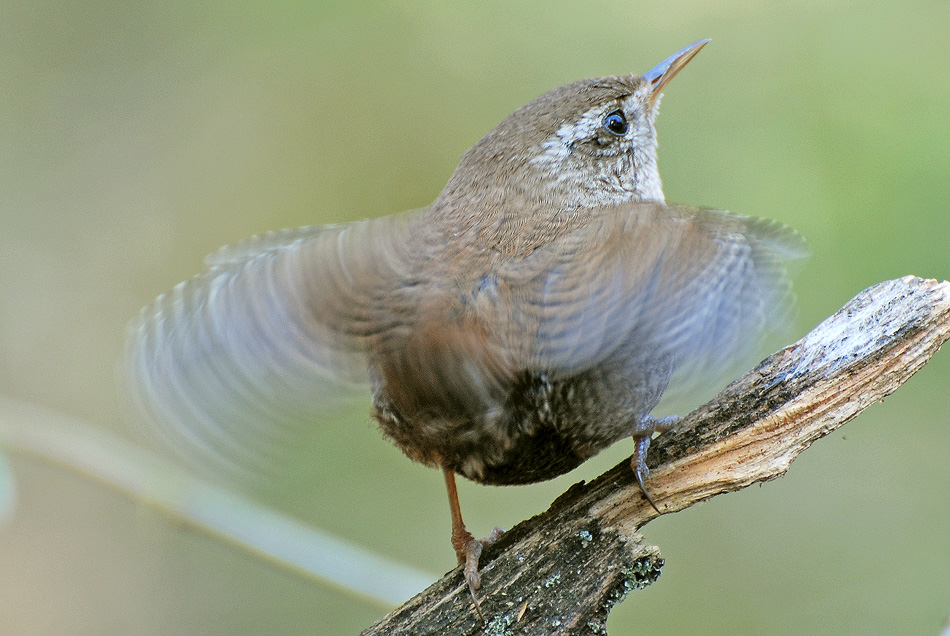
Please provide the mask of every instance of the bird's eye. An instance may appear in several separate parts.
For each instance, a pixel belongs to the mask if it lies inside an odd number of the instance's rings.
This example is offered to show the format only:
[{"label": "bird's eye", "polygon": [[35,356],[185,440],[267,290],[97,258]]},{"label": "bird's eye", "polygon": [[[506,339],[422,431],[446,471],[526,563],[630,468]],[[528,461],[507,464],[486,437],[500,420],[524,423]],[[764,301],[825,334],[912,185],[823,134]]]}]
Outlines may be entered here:
[{"label": "bird's eye", "polygon": [[603,125],[606,130],[613,135],[619,137],[624,135],[628,132],[629,126],[623,111],[618,109],[610,112],[604,118]]}]

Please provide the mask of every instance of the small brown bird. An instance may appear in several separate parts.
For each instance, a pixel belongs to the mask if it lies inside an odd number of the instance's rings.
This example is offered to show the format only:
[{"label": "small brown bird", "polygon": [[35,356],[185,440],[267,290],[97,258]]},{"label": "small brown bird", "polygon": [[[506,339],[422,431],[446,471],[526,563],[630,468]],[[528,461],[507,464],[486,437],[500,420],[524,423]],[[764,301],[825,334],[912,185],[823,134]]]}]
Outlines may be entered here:
[{"label": "small brown bird", "polygon": [[320,420],[342,387],[363,382],[372,387],[373,413],[384,432],[409,458],[443,470],[450,498],[453,543],[473,595],[479,584],[478,559],[483,545],[464,528],[455,487],[455,473],[484,484],[528,484],[561,475],[622,438],[634,439],[633,469],[646,496],[646,454],[652,435],[676,421],[649,415],[669,386],[681,387],[708,379],[756,343],[756,335],[783,315],[790,290],[781,261],[801,255],[803,244],[796,232],[771,221],[665,204],[656,159],[655,117],[662,90],[705,44],[705,40],[686,47],[645,74],[582,80],[556,88],[515,111],[469,150],[432,206],[415,212],[356,223],[279,231],[224,248],[208,258],[208,270],[151,303],[132,327],[127,354],[131,391],[139,406],[176,447],[211,468],[265,470],[268,454]]}]

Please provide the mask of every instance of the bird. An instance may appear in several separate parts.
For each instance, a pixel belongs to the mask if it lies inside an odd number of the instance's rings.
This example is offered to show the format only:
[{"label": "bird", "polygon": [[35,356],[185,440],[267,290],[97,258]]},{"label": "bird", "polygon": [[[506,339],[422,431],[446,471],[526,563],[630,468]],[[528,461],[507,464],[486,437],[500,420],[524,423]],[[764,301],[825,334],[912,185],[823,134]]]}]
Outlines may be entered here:
[{"label": "bird", "polygon": [[550,90],[512,113],[466,152],[433,204],[419,210],[350,223],[279,230],[224,247],[206,258],[207,269],[154,300],[130,325],[123,366],[124,386],[142,418],[195,464],[219,473],[265,471],[275,453],[327,417],[329,406],[349,391],[369,391],[373,415],[383,433],[410,459],[442,471],[449,497],[453,546],[478,613],[480,551],[502,531],[476,540],[462,521],[455,475],[483,484],[510,485],[535,483],[564,474],[621,439],[633,439],[632,469],[648,503],[660,511],[649,492],[646,459],[651,439],[676,425],[678,418],[651,415],[664,394],[705,383],[752,350],[760,335],[786,318],[792,298],[786,262],[805,255],[802,236],[779,222],[721,211],[666,203],[657,165],[656,115],[663,89],[710,40],[699,40],[645,72],[576,81]]}]

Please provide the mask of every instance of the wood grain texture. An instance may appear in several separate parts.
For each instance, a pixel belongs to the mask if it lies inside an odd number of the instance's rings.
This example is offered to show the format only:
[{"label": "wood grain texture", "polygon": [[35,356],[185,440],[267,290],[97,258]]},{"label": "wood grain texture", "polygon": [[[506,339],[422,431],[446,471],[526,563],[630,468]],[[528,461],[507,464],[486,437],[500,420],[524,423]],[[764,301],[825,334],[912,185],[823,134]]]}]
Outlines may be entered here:
[{"label": "wood grain texture", "polygon": [[[799,453],[896,389],[926,363],[950,336],[950,283],[907,277],[875,285],[861,293],[802,339],[771,356],[723,390],[716,398],[689,414],[676,429],[658,437],[651,448],[649,489],[664,514],[681,510],[700,501],[783,475]],[[478,620],[458,568],[371,627],[363,634],[606,634],[606,619],[611,608],[633,590],[649,585],[658,577],[663,561],[657,548],[644,543],[638,529],[658,515],[640,494],[628,463],[621,463],[591,482],[573,485],[545,512],[516,526],[483,553],[480,603],[487,622]]]}]

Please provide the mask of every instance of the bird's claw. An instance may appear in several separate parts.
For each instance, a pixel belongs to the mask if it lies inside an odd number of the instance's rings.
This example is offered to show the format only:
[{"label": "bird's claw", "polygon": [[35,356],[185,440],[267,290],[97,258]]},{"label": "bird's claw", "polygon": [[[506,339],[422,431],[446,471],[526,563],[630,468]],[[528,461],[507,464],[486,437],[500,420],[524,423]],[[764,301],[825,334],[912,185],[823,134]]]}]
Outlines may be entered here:
[{"label": "bird's claw", "polygon": [[479,567],[479,562],[483,549],[494,542],[506,532],[496,526],[486,538],[477,541],[470,533],[455,546],[459,562],[464,565],[463,573],[473,601],[475,610],[480,620],[485,620],[480,608],[477,592],[480,588],[481,577]]},{"label": "bird's claw", "polygon": [[644,497],[657,513],[662,513],[647,489],[645,483],[650,471],[646,463],[647,454],[653,433],[664,433],[672,429],[683,419],[678,416],[673,415],[660,418],[650,416],[645,417],[639,424],[633,438],[635,445],[634,452],[631,458],[631,466],[640,489]]},{"label": "bird's claw", "polygon": [[645,482],[649,474],[649,469],[646,463],[647,452],[651,441],[651,435],[634,436],[635,447],[634,452],[631,458],[631,466],[641,491],[647,501],[654,509],[658,513],[662,514],[646,487]]},{"label": "bird's claw", "polygon": [[648,502],[654,509],[658,513],[662,514],[646,487],[645,480],[649,472],[648,468],[644,466],[642,469],[635,467],[633,468],[636,479],[643,495]]}]

